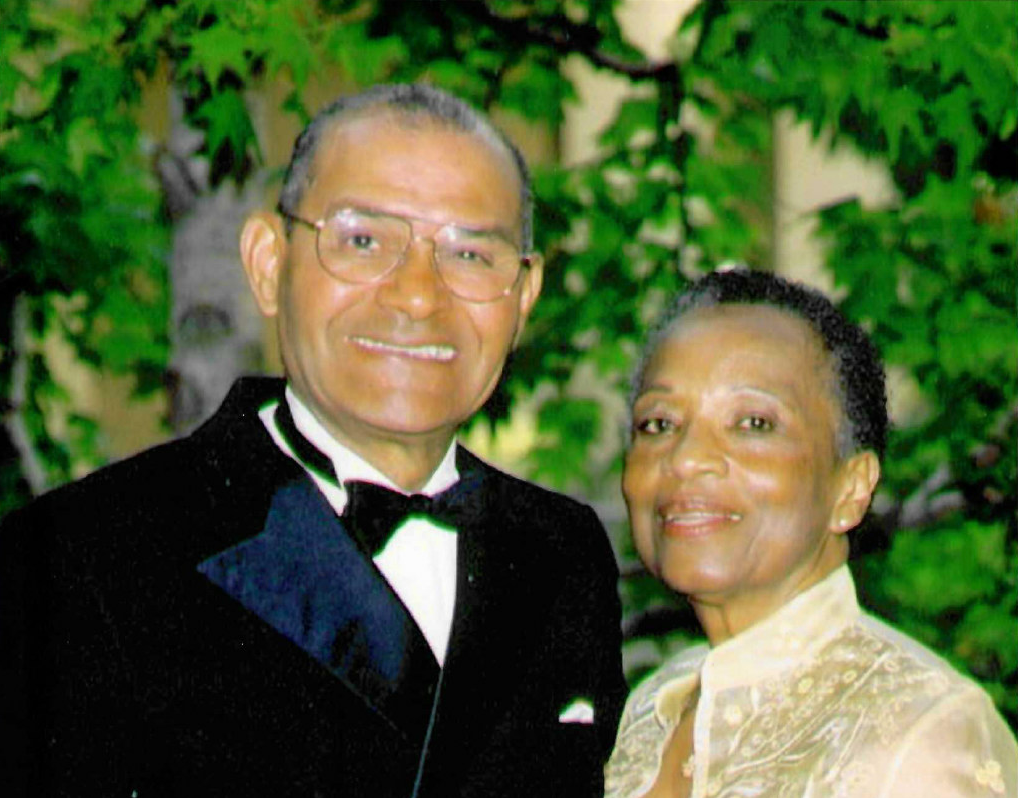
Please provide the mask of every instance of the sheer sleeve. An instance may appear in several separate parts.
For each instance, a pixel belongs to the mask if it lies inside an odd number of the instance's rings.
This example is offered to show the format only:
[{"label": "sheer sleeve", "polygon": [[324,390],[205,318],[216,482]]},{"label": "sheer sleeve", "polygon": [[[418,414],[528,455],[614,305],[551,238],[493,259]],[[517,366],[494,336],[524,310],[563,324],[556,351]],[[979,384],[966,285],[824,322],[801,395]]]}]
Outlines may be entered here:
[{"label": "sheer sleeve", "polygon": [[954,696],[922,717],[903,737],[880,798],[893,798],[899,796],[922,796],[928,798],[1018,798],[1018,747],[1012,734],[986,694],[974,688]]}]

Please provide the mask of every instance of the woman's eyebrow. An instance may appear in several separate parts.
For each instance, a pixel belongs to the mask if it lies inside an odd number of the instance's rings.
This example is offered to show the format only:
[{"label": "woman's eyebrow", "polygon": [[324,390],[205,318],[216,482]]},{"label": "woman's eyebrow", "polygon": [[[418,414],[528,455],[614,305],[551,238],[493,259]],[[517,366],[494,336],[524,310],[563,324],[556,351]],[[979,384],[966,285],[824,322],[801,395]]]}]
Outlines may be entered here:
[{"label": "woman's eyebrow", "polygon": [[758,394],[763,396],[781,400],[784,398],[782,392],[769,389],[750,384],[745,385],[735,385],[730,388],[730,392],[737,392]]},{"label": "woman's eyebrow", "polygon": [[790,384],[779,386],[773,389],[765,388],[755,385],[737,385],[730,388],[730,393],[747,393],[760,396],[777,402],[787,407],[796,408],[802,404],[799,394],[795,387]]},{"label": "woman's eyebrow", "polygon": [[670,383],[658,381],[641,387],[636,394],[634,401],[637,401],[647,396],[662,396],[670,394],[675,391],[675,386]]}]

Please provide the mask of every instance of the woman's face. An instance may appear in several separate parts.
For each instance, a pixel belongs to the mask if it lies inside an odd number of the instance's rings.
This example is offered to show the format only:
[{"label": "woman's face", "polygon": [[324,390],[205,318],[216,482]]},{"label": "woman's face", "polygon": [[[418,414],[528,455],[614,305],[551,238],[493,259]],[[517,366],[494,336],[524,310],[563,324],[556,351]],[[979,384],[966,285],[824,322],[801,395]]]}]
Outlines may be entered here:
[{"label": "woman's face", "polygon": [[636,549],[648,569],[672,588],[699,603],[740,607],[740,617],[762,618],[845,561],[847,546],[843,533],[860,519],[845,520],[846,479],[834,449],[840,408],[832,392],[833,370],[818,338],[806,322],[785,311],[762,305],[724,305],[692,311],[681,319],[650,358],[634,405],[632,442],[625,461],[623,484]]}]

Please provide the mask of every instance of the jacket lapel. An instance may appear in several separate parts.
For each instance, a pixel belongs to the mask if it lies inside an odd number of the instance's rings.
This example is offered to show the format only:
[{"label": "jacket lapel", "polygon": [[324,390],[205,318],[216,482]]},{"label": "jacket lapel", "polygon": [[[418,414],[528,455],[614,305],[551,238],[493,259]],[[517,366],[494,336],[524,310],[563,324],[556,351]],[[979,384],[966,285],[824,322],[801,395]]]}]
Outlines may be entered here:
[{"label": "jacket lapel", "polygon": [[[372,561],[361,552],[332,509],[302,469],[278,451],[249,407],[243,419],[237,419],[234,407],[232,430],[246,426],[251,437],[241,449],[244,461],[233,475],[229,463],[238,457],[230,452],[214,462],[223,483],[252,496],[252,502],[230,501],[226,506],[253,508],[239,517],[214,523],[213,541],[204,540],[194,567],[222,592],[223,599],[240,605],[330,671],[344,685],[385,718],[409,740],[419,740],[426,725],[439,667],[419,628]],[[229,398],[221,414],[231,410]]]},{"label": "jacket lapel", "polygon": [[[491,725],[500,717],[521,676],[519,652],[534,650],[529,640],[543,623],[547,608],[547,581],[535,577],[543,571],[536,549],[526,544],[527,530],[517,524],[507,492],[512,489],[509,480],[460,447],[457,463],[461,476],[480,475],[481,509],[476,522],[459,531],[458,548],[456,609],[445,664],[435,740],[447,739],[469,748],[471,740],[485,740]],[[462,748],[452,756],[467,756]]]}]

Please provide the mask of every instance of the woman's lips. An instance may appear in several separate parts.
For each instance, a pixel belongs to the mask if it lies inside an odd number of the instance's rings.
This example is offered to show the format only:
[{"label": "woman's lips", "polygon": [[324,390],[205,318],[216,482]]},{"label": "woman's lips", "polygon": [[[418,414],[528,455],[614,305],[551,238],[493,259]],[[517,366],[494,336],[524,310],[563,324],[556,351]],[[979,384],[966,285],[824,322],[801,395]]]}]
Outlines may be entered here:
[{"label": "woman's lips", "polygon": [[684,502],[682,503],[669,503],[659,508],[658,515],[663,535],[670,537],[696,537],[712,534],[737,523],[742,520],[742,515],[725,507],[702,502]]}]

